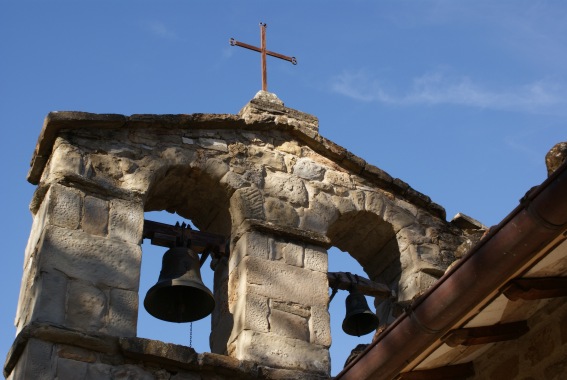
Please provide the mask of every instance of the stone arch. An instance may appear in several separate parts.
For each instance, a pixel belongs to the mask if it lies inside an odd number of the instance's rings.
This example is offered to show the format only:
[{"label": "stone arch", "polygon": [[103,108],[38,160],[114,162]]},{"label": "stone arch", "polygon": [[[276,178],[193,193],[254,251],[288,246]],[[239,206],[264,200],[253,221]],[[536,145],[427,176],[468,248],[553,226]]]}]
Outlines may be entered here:
[{"label": "stone arch", "polygon": [[155,175],[147,191],[144,204],[144,212],[164,210],[171,213],[176,213],[186,219],[191,220],[196,227],[200,229],[221,234],[228,237],[231,230],[231,220],[229,208],[229,194],[210,174],[197,168],[193,168],[187,165],[172,165],[160,170],[159,174]]},{"label": "stone arch", "polygon": [[392,272],[394,278],[398,274],[394,271],[399,268],[399,257],[400,253],[395,232],[391,224],[383,220],[380,216],[368,211],[353,211],[341,215],[329,228],[327,234],[332,244],[341,250],[350,254],[353,258],[357,260],[371,279],[381,278],[386,283],[392,282],[393,278],[384,277],[384,271],[391,266],[395,267]]}]

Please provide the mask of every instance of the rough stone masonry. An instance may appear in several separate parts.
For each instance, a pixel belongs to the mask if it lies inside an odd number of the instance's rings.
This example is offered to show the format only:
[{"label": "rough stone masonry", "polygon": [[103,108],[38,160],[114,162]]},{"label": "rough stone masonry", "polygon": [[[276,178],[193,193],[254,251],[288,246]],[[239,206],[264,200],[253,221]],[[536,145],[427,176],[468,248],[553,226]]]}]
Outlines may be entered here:
[{"label": "rough stone masonry", "polygon": [[[329,348],[331,344],[327,271],[327,250],[334,245],[360,262],[369,279],[388,285],[397,297],[375,301],[381,324],[391,323],[403,306],[433,284],[482,232],[482,225],[463,216],[447,223],[444,209],[408,185],[319,135],[317,118],[286,107],[274,94],[261,92],[237,114],[125,115],[60,112],[48,114],[35,151],[28,180],[38,186],[30,205],[34,220],[27,247],[16,324],[18,334],[3,370],[8,379],[124,379],[128,378],[189,379],[311,379],[329,378],[330,369]],[[214,260],[214,294],[217,306],[213,313],[210,340],[211,352],[198,354],[190,348],[136,337],[142,231],[145,211],[166,210],[191,220],[199,229],[230,237],[230,257]]]}]

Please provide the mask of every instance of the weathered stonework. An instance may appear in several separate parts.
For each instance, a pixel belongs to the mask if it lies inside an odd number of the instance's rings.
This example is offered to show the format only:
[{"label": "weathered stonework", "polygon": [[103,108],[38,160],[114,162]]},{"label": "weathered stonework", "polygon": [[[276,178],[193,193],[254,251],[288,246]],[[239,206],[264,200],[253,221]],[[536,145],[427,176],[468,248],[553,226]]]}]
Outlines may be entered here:
[{"label": "weathered stonework", "polygon": [[528,320],[530,332],[517,340],[503,343],[496,349],[489,349],[479,358],[475,360],[475,366],[476,378],[497,379],[507,378],[512,379],[564,379],[567,375],[567,312],[567,305],[562,298],[552,300],[543,300],[538,302],[547,303],[540,313]]},{"label": "weathered stonework", "polygon": [[[268,94],[260,93],[237,115],[101,115],[73,112],[49,113],[34,155],[28,181],[39,186],[31,204],[34,221],[27,248],[21,294],[16,319],[18,332],[42,322],[84,334],[104,334],[102,339],[133,338],[136,334],[142,230],[145,211],[166,210],[191,220],[198,227],[230,238],[230,256],[214,260],[216,305],[212,320],[211,351],[226,357],[230,371],[209,377],[206,364],[184,366],[195,372],[204,371],[201,378],[233,378],[234,371],[249,371],[250,378],[328,378],[330,369],[328,350],[331,343],[328,309],[327,249],[334,245],[352,256],[362,265],[369,278],[391,286],[398,298],[376,302],[384,324],[392,320],[395,308],[383,307],[382,302],[398,305],[415,298],[433,283],[455,258],[455,251],[468,239],[462,229],[445,221],[445,211],[426,196],[319,135],[317,118],[285,107]],[[120,343],[124,358],[110,364],[98,354],[71,354],[58,346],[65,343],[37,334],[26,341],[25,348],[12,358],[11,377],[20,378],[26,373],[46,373],[48,378],[75,372],[81,378],[117,378],[119,372],[140,378],[158,376],[140,363],[158,361],[166,371],[194,358],[164,359],[176,353],[155,353],[149,348],[127,349]],[[170,373],[163,378],[199,378]],[[37,357],[44,361],[32,365],[26,360]]]}]

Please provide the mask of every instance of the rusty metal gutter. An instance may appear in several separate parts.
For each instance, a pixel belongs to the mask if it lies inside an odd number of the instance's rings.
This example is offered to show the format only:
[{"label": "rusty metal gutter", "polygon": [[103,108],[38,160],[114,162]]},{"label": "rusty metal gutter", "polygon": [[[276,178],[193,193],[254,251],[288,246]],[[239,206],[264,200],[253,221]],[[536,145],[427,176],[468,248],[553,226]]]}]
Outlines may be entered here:
[{"label": "rusty metal gutter", "polygon": [[362,353],[336,376],[336,380],[392,379],[409,366],[450,330],[456,327],[482,305],[490,300],[508,280],[518,275],[540,255],[547,253],[543,249],[558,239],[566,240],[564,232],[567,228],[567,162],[565,162],[539,186],[529,191],[517,207],[501,222],[496,226],[464,257],[431,288],[417,300]]}]

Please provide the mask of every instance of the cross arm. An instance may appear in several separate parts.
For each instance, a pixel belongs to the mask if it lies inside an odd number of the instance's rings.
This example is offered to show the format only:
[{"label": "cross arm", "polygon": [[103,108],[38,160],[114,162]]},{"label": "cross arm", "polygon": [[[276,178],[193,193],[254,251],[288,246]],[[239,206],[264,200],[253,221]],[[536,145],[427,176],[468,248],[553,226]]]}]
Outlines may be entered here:
[{"label": "cross arm", "polygon": [[267,50],[266,53],[268,55],[288,61],[295,65],[297,64],[297,61],[295,57],[291,57],[283,55],[278,53],[272,52]]},{"label": "cross arm", "polygon": [[[237,46],[241,47],[258,52],[262,52],[261,48],[235,40],[236,39],[232,38],[230,40],[230,45],[233,46]],[[295,65],[297,64],[297,61],[295,57],[291,57],[267,50],[266,49],[266,54],[271,56],[285,60],[290,62]]]},{"label": "cross arm", "polygon": [[229,39],[231,47],[232,46],[237,46],[245,48],[251,50],[259,52],[263,51],[261,49],[255,46],[251,45],[238,41],[233,38]]}]

